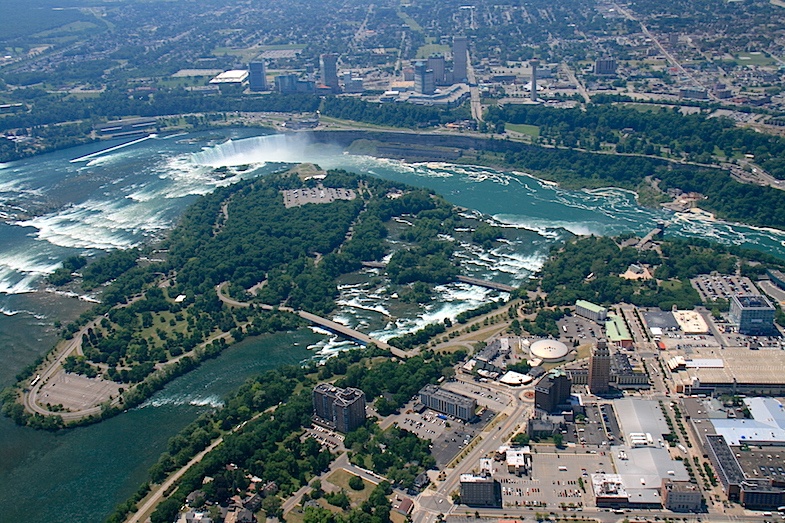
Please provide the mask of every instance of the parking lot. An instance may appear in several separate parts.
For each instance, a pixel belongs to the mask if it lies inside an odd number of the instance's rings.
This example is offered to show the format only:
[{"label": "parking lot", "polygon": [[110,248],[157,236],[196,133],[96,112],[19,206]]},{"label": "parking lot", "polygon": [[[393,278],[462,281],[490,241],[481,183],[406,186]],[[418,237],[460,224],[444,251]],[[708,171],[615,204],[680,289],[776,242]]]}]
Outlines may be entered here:
[{"label": "parking lot", "polygon": [[729,299],[732,295],[751,294],[759,294],[758,290],[749,278],[732,275],[701,275],[691,280],[691,284],[698,292],[702,300],[707,301],[721,299]]},{"label": "parking lot", "polygon": [[494,476],[501,482],[503,507],[528,507],[534,510],[541,508],[553,509],[572,506],[575,510],[594,505],[589,475],[598,471],[613,472],[611,457],[600,454],[574,453],[570,451],[554,453],[540,451],[532,455],[532,475],[519,477],[507,471],[505,462],[494,462]]},{"label": "parking lot", "polygon": [[336,432],[321,426],[315,425],[307,429],[303,437],[304,438],[312,438],[319,442],[323,447],[328,449],[331,451],[341,451],[345,450],[343,445],[344,437],[342,434]]},{"label": "parking lot", "polygon": [[507,395],[494,390],[487,386],[485,386],[481,383],[474,383],[462,381],[450,381],[442,384],[442,388],[475,399],[479,405],[498,412],[504,409],[510,403],[511,398]]},{"label": "parking lot", "polygon": [[556,323],[560,330],[560,340],[570,346],[573,341],[577,339],[580,344],[593,343],[598,338],[603,336],[603,327],[592,321],[577,315],[573,315],[564,318]]},{"label": "parking lot", "polygon": [[494,416],[494,412],[487,410],[480,416],[479,420],[473,423],[466,423],[460,420],[441,414],[429,409],[419,413],[411,409],[413,405],[403,408],[401,414],[395,416],[395,423],[400,427],[432,442],[431,452],[436,462],[438,467],[444,467],[480,432]]}]

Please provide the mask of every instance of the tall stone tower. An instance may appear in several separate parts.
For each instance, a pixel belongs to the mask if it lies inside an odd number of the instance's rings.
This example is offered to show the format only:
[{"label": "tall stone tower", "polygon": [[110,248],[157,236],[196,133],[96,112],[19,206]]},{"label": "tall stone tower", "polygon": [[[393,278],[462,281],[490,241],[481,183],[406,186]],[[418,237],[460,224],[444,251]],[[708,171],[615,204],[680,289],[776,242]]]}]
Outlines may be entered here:
[{"label": "tall stone tower", "polygon": [[606,394],[609,390],[610,386],[611,370],[611,355],[606,340],[600,338],[592,348],[589,366],[588,382],[590,393],[597,395]]}]

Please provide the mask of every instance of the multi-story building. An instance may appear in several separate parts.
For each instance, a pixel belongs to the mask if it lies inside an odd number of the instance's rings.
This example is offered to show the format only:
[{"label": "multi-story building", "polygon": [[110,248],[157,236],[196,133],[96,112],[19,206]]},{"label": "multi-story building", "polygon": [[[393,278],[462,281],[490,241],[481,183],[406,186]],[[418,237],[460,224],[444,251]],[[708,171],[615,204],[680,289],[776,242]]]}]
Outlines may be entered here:
[{"label": "multi-story building", "polygon": [[302,93],[313,93],[315,90],[315,85],[313,81],[300,79],[297,74],[287,74],[285,75],[278,75],[274,77],[275,88],[276,92],[283,94]]},{"label": "multi-story building", "polygon": [[460,499],[462,504],[472,506],[501,507],[500,485],[488,474],[483,475],[463,474],[460,477]]},{"label": "multi-story building", "polygon": [[617,63],[615,59],[608,57],[596,59],[594,69],[594,74],[599,75],[612,75],[616,73]]},{"label": "multi-story building", "polygon": [[334,54],[329,53],[320,55],[320,68],[321,82],[332,90],[333,93],[339,93],[340,91],[339,79],[337,69],[337,64],[338,56]]},{"label": "multi-story building", "polygon": [[686,481],[675,481],[668,478],[662,479],[661,497],[664,508],[676,512],[696,512],[702,509],[703,500],[702,495],[696,484]]},{"label": "multi-story building", "polygon": [[730,317],[731,323],[738,325],[738,329],[739,333],[747,335],[764,335],[772,333],[775,329],[774,324],[775,308],[764,295],[737,295],[732,297],[730,305]]},{"label": "multi-story building", "polygon": [[427,61],[427,68],[433,71],[434,79],[434,83],[437,85],[447,85],[446,76],[445,59],[443,55],[431,55]]},{"label": "multi-story building", "polygon": [[427,63],[423,61],[418,61],[414,67],[414,71],[415,93],[423,95],[433,95],[435,92],[434,71],[428,68]]},{"label": "multi-story building", "polygon": [[457,83],[465,82],[467,78],[467,70],[468,42],[467,37],[463,36],[455,36],[453,39],[453,46],[452,50],[453,56],[453,81]]},{"label": "multi-story building", "polygon": [[554,369],[544,376],[535,386],[535,408],[548,413],[553,413],[561,411],[568,404],[570,396],[572,380],[562,369]]},{"label": "multi-story building", "polygon": [[421,403],[427,407],[439,412],[446,414],[465,421],[471,420],[475,417],[475,413],[477,406],[476,400],[471,398],[442,389],[431,384],[428,384],[420,390],[419,394]]},{"label": "multi-story building", "polygon": [[323,382],[315,387],[313,393],[313,401],[316,420],[340,431],[346,433],[364,424],[366,419],[366,401],[363,391],[355,388],[349,388],[343,389]]},{"label": "multi-story building", "polygon": [[257,62],[251,62],[249,65],[249,86],[250,90],[255,92],[267,90],[266,73],[265,63],[262,61]]},{"label": "multi-story building", "polygon": [[611,376],[611,355],[607,343],[604,339],[599,339],[592,348],[589,364],[588,381],[589,389],[592,394],[598,395],[605,394],[609,391]]},{"label": "multi-story building", "polygon": [[576,309],[576,313],[578,315],[597,322],[605,321],[607,319],[608,311],[606,308],[584,300],[577,300],[575,305]]}]

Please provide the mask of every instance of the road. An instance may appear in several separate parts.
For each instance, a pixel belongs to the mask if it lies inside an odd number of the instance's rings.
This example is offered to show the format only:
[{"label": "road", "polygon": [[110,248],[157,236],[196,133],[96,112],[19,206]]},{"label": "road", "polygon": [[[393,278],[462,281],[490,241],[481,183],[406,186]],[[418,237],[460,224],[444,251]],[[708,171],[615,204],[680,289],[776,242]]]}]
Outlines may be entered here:
[{"label": "road", "polygon": [[88,329],[96,328],[101,318],[96,318],[90,322],[72,336],[74,337],[67,342],[65,346],[58,355],[54,362],[50,365],[40,374],[40,378],[35,385],[27,392],[23,394],[23,401],[26,410],[33,413],[37,413],[45,416],[52,415],[58,415],[65,421],[71,421],[80,419],[95,414],[100,414],[102,408],[100,405],[83,410],[74,412],[54,412],[47,409],[38,404],[38,396],[43,386],[53,377],[58,373],[63,371],[62,365],[66,358],[74,354],[81,354],[82,336],[87,333]]},{"label": "road", "polygon": [[436,491],[426,490],[417,498],[413,518],[415,523],[433,523],[437,518],[439,514],[447,513],[455,508],[450,499],[451,494],[459,488],[460,475],[470,472],[478,467],[480,458],[493,451],[506,442],[516,428],[528,417],[533,407],[533,401],[523,396],[531,387],[518,391],[518,397],[499,414],[503,419],[497,423],[492,423],[481,433],[475,439],[476,443],[473,449],[451,470],[445,470],[446,479],[437,485]]},{"label": "road", "polygon": [[467,52],[467,78],[470,90],[470,104],[472,116],[478,124],[483,121],[482,107],[480,94],[474,69],[471,60],[471,53]]},{"label": "road", "polygon": [[[133,515],[126,519],[126,523],[144,523],[157,506],[164,498],[164,493],[168,491],[173,484],[177,481],[193,466],[198,463],[210,452],[220,445],[224,441],[224,436],[220,436],[202,451],[192,458],[189,462],[172,474],[152,492],[148,496],[143,504],[137,510]],[[239,424],[232,429],[228,434],[232,434],[260,417],[266,413],[273,412],[278,406],[273,406],[255,415],[250,419]]]},{"label": "road", "polygon": [[591,103],[591,98],[588,92],[583,84],[579,81],[571,67],[567,63],[562,63],[561,66],[563,70],[567,75],[570,81],[576,85],[576,87],[584,99],[585,103]]},{"label": "road", "polygon": [[[681,64],[659,41],[649,30],[643,21],[637,19],[628,8],[621,7],[618,3],[614,3],[614,5],[628,20],[638,22],[643,33],[648,38],[655,44],[670,63],[679,70],[679,72],[685,76],[696,86],[701,89],[704,89],[703,85],[695,79],[693,75],[688,72]],[[716,96],[709,90],[706,90],[710,98],[716,100]]]}]

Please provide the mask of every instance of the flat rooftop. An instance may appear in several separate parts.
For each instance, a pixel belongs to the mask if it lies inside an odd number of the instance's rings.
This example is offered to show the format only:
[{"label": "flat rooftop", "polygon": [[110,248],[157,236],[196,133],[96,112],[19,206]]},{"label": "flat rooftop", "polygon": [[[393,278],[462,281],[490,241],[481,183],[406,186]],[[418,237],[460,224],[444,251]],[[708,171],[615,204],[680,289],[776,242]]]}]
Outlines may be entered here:
[{"label": "flat rooftop", "polygon": [[[746,348],[726,348],[722,350],[715,348],[692,347],[691,360],[697,360],[712,361],[721,360],[723,366],[711,365],[689,366],[685,370],[674,373],[674,382],[691,385],[694,379],[698,379],[701,384],[732,384],[735,379],[738,384],[752,384],[775,385],[785,384],[785,351],[768,349],[754,350]],[[682,355],[681,351],[671,351],[665,360]]]},{"label": "flat rooftop", "polygon": [[737,295],[732,298],[734,302],[736,302],[744,309],[773,309],[773,306],[765,296],[761,295]]}]

